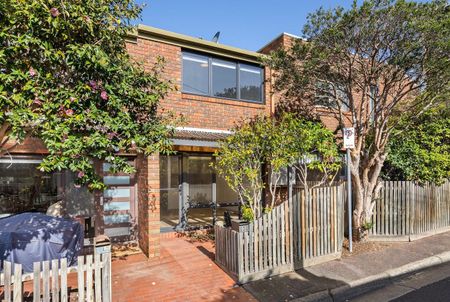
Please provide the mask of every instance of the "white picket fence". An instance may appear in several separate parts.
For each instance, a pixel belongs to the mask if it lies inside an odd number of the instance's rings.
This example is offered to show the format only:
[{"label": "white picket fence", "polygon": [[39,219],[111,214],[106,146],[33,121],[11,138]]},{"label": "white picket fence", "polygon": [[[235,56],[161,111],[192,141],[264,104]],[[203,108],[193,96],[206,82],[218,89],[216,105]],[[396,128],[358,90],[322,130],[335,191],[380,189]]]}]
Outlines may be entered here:
[{"label": "white picket fence", "polygon": [[22,273],[22,264],[13,264],[7,261],[3,262],[3,271],[0,276],[0,284],[3,288],[3,301],[8,302],[19,302],[23,301],[23,282],[32,281],[33,285],[32,294],[33,298],[33,302],[64,302],[69,301],[68,282],[68,274],[73,273],[77,273],[77,294],[79,302],[109,302],[112,300],[111,287],[111,254],[107,253],[102,255],[96,254],[94,258],[92,255],[83,256],[79,256],[77,266],[67,267],[67,259],[38,262],[33,263],[33,273]]}]

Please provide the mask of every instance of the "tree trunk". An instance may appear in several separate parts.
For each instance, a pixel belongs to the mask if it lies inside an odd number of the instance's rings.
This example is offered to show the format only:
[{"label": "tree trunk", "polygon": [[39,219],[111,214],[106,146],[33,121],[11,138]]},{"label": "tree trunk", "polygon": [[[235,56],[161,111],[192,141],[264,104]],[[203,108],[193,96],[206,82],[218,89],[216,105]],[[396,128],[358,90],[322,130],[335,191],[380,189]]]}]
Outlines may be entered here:
[{"label": "tree trunk", "polygon": [[367,239],[368,235],[368,231],[372,226],[373,209],[379,196],[380,186],[379,176],[387,154],[384,154],[376,159],[376,164],[371,167],[364,167],[363,163],[359,168],[353,169],[356,166],[354,162],[360,160],[352,157],[351,169],[353,193],[352,197],[353,205],[352,222],[353,240],[358,241],[363,241]]}]

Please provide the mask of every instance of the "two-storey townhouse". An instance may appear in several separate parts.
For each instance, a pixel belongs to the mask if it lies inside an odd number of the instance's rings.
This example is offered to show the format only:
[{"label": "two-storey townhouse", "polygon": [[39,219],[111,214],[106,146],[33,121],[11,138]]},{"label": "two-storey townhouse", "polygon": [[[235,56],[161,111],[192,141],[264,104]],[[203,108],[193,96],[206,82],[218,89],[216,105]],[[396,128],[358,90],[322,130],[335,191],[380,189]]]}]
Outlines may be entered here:
[{"label": "two-storey townhouse", "polygon": [[[277,97],[272,88],[273,79],[270,70],[261,66],[259,57],[279,47],[289,47],[297,36],[282,34],[257,52],[250,51],[151,27],[140,25],[127,41],[127,48],[134,61],[150,70],[159,56],[165,59],[164,77],[172,81],[176,88],[161,103],[160,110],[170,110],[185,117],[185,124],[177,129],[173,141],[175,155],[153,155],[148,157],[125,154],[138,170],[134,175],[109,175],[107,164],[98,163],[98,171],[102,173],[104,182],[108,187],[104,192],[92,194],[86,188],[74,186],[74,174],[67,171],[47,173],[35,169],[47,152],[44,145],[38,139],[30,138],[10,152],[7,157],[0,158],[0,215],[6,215],[30,210],[45,212],[49,206],[57,202],[61,203],[64,213],[84,223],[87,238],[104,233],[116,241],[136,240],[144,253],[150,257],[159,256],[159,244],[166,233],[211,225],[217,219],[222,219],[224,210],[237,213],[238,198],[225,182],[210,166],[214,160],[213,153],[218,147],[218,140],[230,135],[230,129],[237,123],[260,114],[274,114]],[[333,129],[338,123],[325,116],[324,121]]]}]

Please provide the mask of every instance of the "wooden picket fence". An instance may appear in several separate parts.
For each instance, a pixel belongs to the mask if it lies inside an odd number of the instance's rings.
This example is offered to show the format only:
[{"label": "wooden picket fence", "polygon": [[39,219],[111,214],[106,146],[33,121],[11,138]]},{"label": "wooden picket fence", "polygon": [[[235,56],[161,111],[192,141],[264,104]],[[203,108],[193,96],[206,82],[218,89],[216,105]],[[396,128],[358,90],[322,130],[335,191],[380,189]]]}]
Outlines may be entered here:
[{"label": "wooden picket fence", "polygon": [[223,268],[238,279],[239,283],[243,283],[291,271],[296,268],[314,264],[340,257],[343,238],[343,223],[344,185],[338,185],[330,187],[323,187],[310,190],[310,200],[306,200],[303,188],[290,188],[290,198],[280,205],[249,224],[247,228],[241,232],[215,225],[215,240],[216,262]]},{"label": "wooden picket fence", "polygon": [[373,218],[373,226],[369,233],[370,240],[412,240],[445,231],[450,230],[450,181],[439,186],[428,184],[421,186],[412,182],[404,181],[385,181],[380,193],[380,199],[376,201]]},{"label": "wooden picket fence", "polygon": [[294,188],[294,204],[293,202],[295,216],[293,228],[295,255],[295,268],[308,266],[338,258],[341,254],[344,235],[344,206],[346,195],[346,191],[343,184],[337,184],[332,186],[322,187],[310,190],[310,196],[309,201],[305,196],[305,191],[300,188]]},{"label": "wooden picket fence", "polygon": [[78,284],[77,288],[78,302],[108,302],[112,301],[111,289],[111,254],[107,253],[102,255],[96,254],[94,258],[92,255],[83,256],[79,256],[77,266],[67,267],[67,259],[38,262],[33,263],[33,272],[24,274],[22,268],[22,264],[13,264],[6,261],[2,264],[4,269],[0,277],[0,285],[3,286],[3,301],[8,302],[19,302],[23,301],[23,282],[32,281],[33,285],[33,302],[48,302],[69,301],[68,282],[67,283],[68,274],[73,273],[77,273],[77,278]]}]

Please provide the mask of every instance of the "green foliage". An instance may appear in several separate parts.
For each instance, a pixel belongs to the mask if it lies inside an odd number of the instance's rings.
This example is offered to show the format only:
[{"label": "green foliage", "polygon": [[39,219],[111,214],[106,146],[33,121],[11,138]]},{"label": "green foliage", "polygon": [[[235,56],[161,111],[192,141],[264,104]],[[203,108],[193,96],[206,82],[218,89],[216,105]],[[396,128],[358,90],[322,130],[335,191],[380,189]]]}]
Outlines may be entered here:
[{"label": "green foliage", "polygon": [[[333,133],[319,123],[298,118],[292,114],[286,113],[278,119],[265,116],[260,116],[234,129],[234,134],[230,136],[220,144],[220,148],[216,155],[215,169],[223,176],[231,188],[239,194],[242,204],[253,211],[253,217],[258,218],[262,211],[269,210],[274,207],[278,182],[272,179],[279,179],[277,175],[283,167],[293,166],[299,173],[299,180],[306,182],[308,169],[312,169],[320,172],[327,176],[339,169],[338,150],[334,140]],[[273,201],[263,209],[261,204],[262,190],[268,186],[271,191]],[[265,172],[261,170],[264,164],[269,165]]]},{"label": "green foliage", "polygon": [[321,172],[324,181],[333,176],[333,174],[339,170],[341,163],[338,159],[339,158],[337,145],[334,140],[334,134],[320,123],[298,118],[293,114],[284,114],[281,118],[279,125],[280,136],[284,138],[284,148],[280,151],[287,160],[288,165],[293,166],[298,173],[299,180],[305,185],[308,178],[308,171],[313,170]]},{"label": "green foliage", "polygon": [[374,223],[370,221],[366,221],[366,222],[361,225],[363,226],[361,226],[364,231],[367,231],[373,228],[374,224]]},{"label": "green foliage", "polygon": [[214,167],[218,173],[224,177],[230,188],[239,194],[242,205],[249,207],[253,212],[253,217],[259,217],[260,209],[261,196],[264,185],[262,171],[262,167],[265,162],[266,155],[269,148],[269,136],[272,134],[266,130],[272,127],[270,118],[262,116],[258,116],[252,120],[236,127],[233,134],[220,143],[220,147],[219,151],[215,153],[216,159]]},{"label": "green foliage", "polygon": [[397,180],[407,180],[416,181],[421,183],[430,182],[439,184],[450,178],[450,107],[446,106],[439,106],[428,111],[414,120],[412,124],[402,119],[396,128],[389,143],[389,153],[383,173],[384,179]]},{"label": "green foliage", "polygon": [[388,144],[400,116],[404,127],[431,105],[447,101],[450,96],[450,20],[448,0],[419,1],[387,0],[354,1],[351,8],[320,9],[310,15],[302,33],[306,40],[297,40],[290,49],[282,49],[274,53],[265,60],[277,76],[275,88],[282,96],[279,109],[316,119],[325,115],[334,117],[338,123],[336,132],[346,127],[355,127],[355,148],[351,149],[350,171],[353,185],[355,206],[353,215],[354,225],[358,227],[372,216],[375,201],[379,192],[380,171],[388,153]]},{"label": "green foliage", "polygon": [[45,171],[68,169],[78,173],[80,183],[89,183],[91,189],[102,189],[102,181],[95,172],[94,165],[98,159],[111,163],[114,171],[132,172],[133,168],[118,154],[135,152],[148,154],[168,149],[170,145],[169,137],[172,128],[167,127],[168,118],[157,115],[158,102],[171,88],[171,83],[159,79],[163,65],[161,59],[151,72],[146,72],[137,64],[133,64],[126,50],[125,39],[133,28],[130,22],[140,16],[141,8],[131,0],[67,0],[63,1],[49,0],[26,0],[18,1],[0,0],[0,156],[8,152],[4,149],[7,140],[23,141],[28,136],[41,138],[50,152],[39,168]]},{"label": "green foliage", "polygon": [[252,208],[247,206],[243,206],[242,209],[242,219],[248,222],[250,222],[254,220],[254,216]]}]

